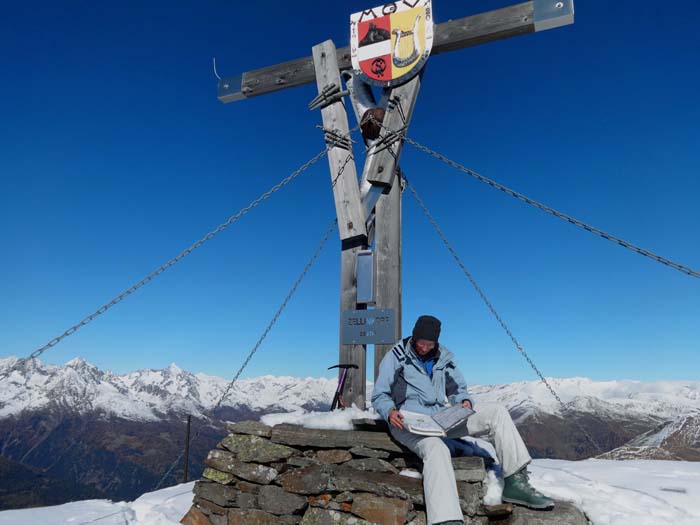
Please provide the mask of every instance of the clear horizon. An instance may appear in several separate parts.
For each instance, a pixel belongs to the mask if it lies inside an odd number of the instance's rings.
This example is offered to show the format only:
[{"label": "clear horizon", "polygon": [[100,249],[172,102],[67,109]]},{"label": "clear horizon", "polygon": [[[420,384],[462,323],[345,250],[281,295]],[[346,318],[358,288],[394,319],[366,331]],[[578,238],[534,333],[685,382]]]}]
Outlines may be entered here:
[{"label": "clear horizon", "polygon": [[[217,99],[211,57],[216,55],[219,74],[228,76],[311,54],[312,45],[331,37],[339,47],[347,44],[349,14],[375,4],[354,0],[340,4],[256,2],[244,5],[108,5],[56,4],[8,5],[0,22],[1,67],[7,80],[1,84],[0,229],[6,249],[0,263],[0,355],[25,357],[100,307],[244,207],[322,149],[320,114],[306,109],[316,90],[313,84],[223,106]],[[577,3],[575,25],[434,56],[428,62],[408,136],[446,156],[528,196],[651,251],[699,270],[700,144],[697,133],[700,43],[694,25],[700,5],[685,0],[674,10],[627,0],[614,3],[595,0]],[[700,369],[700,282],[546,214],[467,177],[406,144],[400,164],[452,244],[513,333],[546,377],[585,377],[594,380],[687,380]],[[185,259],[40,357],[43,362],[62,364],[76,356],[119,374],[142,368],[161,369],[173,361],[185,370],[232,378],[304,267],[335,214],[326,158]],[[443,320],[441,343],[454,352],[469,384],[498,384],[538,379],[465,278],[408,192],[403,199],[403,333],[408,336],[416,316],[429,313]],[[325,377],[338,359],[339,242],[335,232],[242,377],[280,375]],[[513,4],[505,1],[433,2],[437,23]],[[368,349],[368,378],[372,379],[373,352]]]}]

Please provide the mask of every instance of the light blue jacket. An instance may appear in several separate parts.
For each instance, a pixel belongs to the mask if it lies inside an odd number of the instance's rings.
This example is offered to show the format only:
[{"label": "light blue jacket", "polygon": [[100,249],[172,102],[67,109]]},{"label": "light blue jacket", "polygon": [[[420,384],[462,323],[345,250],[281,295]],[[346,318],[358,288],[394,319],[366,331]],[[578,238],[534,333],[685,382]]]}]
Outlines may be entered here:
[{"label": "light blue jacket", "polygon": [[388,420],[389,412],[394,409],[403,409],[428,415],[432,415],[448,404],[453,405],[469,399],[474,407],[474,401],[468,393],[466,382],[454,362],[454,355],[444,346],[438,345],[439,357],[433,368],[432,380],[428,375],[423,364],[411,346],[409,337],[399,342],[385,355],[380,364],[378,377],[373,390],[371,401],[374,408],[384,420]]}]

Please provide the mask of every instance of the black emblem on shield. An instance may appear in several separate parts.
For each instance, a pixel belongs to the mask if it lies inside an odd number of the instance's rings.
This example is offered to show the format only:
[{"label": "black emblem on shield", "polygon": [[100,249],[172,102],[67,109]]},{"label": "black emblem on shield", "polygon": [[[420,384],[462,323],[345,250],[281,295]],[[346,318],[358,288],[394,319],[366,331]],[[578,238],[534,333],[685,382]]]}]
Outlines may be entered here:
[{"label": "black emblem on shield", "polygon": [[371,72],[378,76],[382,77],[387,68],[386,62],[383,58],[379,57],[373,60],[371,64]]},{"label": "black emblem on shield", "polygon": [[359,47],[361,47],[388,40],[391,38],[390,32],[385,29],[376,27],[376,24],[370,22],[369,28],[365,36],[359,43]]}]

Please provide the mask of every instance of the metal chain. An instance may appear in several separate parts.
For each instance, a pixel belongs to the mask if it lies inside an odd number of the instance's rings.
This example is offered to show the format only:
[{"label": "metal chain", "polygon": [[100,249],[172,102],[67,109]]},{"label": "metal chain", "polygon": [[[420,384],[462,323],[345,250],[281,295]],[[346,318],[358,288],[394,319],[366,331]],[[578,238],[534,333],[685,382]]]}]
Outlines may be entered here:
[{"label": "metal chain", "polygon": [[85,318],[75,325],[71,327],[62,334],[56,337],[40,348],[31,353],[27,358],[20,358],[15,365],[0,375],[0,382],[27,361],[38,357],[44,352],[75,332],[143,286],[162,273],[218,234],[267,199],[276,192],[288,184],[299,175],[309,168],[327,153],[331,148],[327,148],[317,154],[280,182],[254,200],[247,206],[221,224],[217,228],[210,232],[141,280]]},{"label": "metal chain", "polygon": [[334,219],[331,223],[325,234],[315,250],[311,258],[294,284],[264,331],[255,344],[244,363],[228,386],[222,397],[212,410],[216,410],[228,395],[230,390],[238,379],[240,375],[267,336],[296,291],[304,278],[315,261],[337,224],[337,219]]},{"label": "metal chain", "polygon": [[602,238],[615,243],[634,252],[693,277],[700,278],[700,272],[664,257],[653,253],[568,215],[526,196],[472,170],[419,143],[405,135],[406,127],[396,131],[390,129],[370,114],[369,118],[387,132],[381,140],[388,141],[392,144],[401,138],[419,150],[464,173],[488,185],[552,215],[581,228]]},{"label": "metal chain", "polygon": [[457,163],[417,142],[408,137],[404,136],[405,141],[420,150],[448,165],[496,189],[514,197],[543,211],[601,237],[674,269],[693,277],[700,278],[700,273],[684,265],[675,262],[667,258],[660,256],[592,226],[524,195]]},{"label": "metal chain", "polygon": [[[205,414],[212,413],[219,408],[242,373],[267,336],[296,291],[304,278],[315,261],[337,224],[337,219],[334,219],[300,275],[281,304],[270,322],[249,353],[246,359],[214,407],[205,411]],[[174,468],[181,460],[184,454],[184,450],[170,466],[158,483],[154,490],[158,490],[164,481],[171,473]],[[193,437],[192,440],[196,439],[200,434],[202,430],[198,430]]]},{"label": "metal chain", "polygon": [[[552,395],[558,402],[561,406],[567,412],[568,408],[552,387],[505,323],[465,265],[448,240],[427,207],[417,193],[415,189],[408,179],[404,175],[404,179],[407,187],[418,204],[463,272],[481,298],[518,350]],[[599,446],[585,430],[576,423],[575,423],[598,451],[602,452]]]},{"label": "metal chain", "polygon": [[340,177],[349,163],[354,160],[352,152],[347,155],[347,156],[343,164],[340,168],[338,172],[332,181],[332,188],[336,188],[335,187]]}]

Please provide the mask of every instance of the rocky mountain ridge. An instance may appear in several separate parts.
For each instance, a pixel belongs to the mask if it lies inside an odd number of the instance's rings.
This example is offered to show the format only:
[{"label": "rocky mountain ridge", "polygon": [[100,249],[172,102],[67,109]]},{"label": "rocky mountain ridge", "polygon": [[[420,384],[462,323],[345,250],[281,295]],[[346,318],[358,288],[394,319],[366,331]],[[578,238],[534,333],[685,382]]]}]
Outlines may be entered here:
[{"label": "rocky mountain ridge", "polygon": [[[173,415],[190,414],[197,418],[216,404],[230,382],[223,378],[185,371],[173,364],[162,370],[140,370],[123,375],[101,370],[80,358],[76,358],[61,366],[45,364],[38,360],[28,362],[0,384],[0,419],[23,411],[56,408],[68,409],[79,413],[101,411],[112,416],[138,421],[154,421],[168,419]],[[610,417],[617,415],[640,418],[659,423],[700,411],[700,381],[666,381],[646,382],[626,380],[612,381],[595,381],[585,378],[547,378],[566,406],[561,407],[541,381],[531,381],[497,385],[474,385],[469,389],[479,402],[498,402],[507,406],[517,421],[541,414],[561,416],[568,411]],[[245,407],[254,412],[286,412],[300,409],[311,409],[330,402],[336,385],[335,378],[300,378],[268,375],[255,378],[238,380],[221,406],[237,409]],[[16,364],[15,357],[0,360],[0,372]]]},{"label": "rocky mountain ridge", "polygon": [[700,461],[700,413],[683,414],[669,422],[665,423],[636,437],[623,445],[599,456],[602,459],[644,459]]},{"label": "rocky mountain ridge", "polygon": [[[121,375],[101,370],[80,358],[76,358],[61,366],[45,364],[38,360],[28,362],[0,383],[0,419],[29,410],[62,409],[78,413],[101,412],[107,415],[137,421],[158,421],[185,414],[200,417],[215,405],[224,393],[229,381],[223,378],[187,372],[173,364],[162,370],[145,369]],[[329,403],[335,389],[335,380],[327,378],[297,378],[285,376],[263,376],[258,378],[238,380],[221,406],[235,409],[246,408],[253,412],[266,412],[273,410],[284,412],[305,408],[312,409]],[[16,364],[16,358],[0,359],[0,373]]]}]

